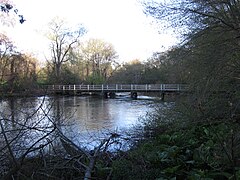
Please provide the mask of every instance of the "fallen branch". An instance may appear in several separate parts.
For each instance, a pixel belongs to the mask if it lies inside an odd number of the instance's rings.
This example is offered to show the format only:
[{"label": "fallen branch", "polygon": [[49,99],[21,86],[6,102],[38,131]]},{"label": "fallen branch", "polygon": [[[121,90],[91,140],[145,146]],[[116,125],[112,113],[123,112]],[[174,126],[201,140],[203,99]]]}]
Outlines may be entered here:
[{"label": "fallen branch", "polygon": [[[99,145],[94,149],[94,153],[91,154],[85,150],[79,147],[73,142],[65,136],[60,132],[60,140],[64,148],[69,155],[74,158],[74,157],[78,157],[82,155],[84,155],[88,158],[89,162],[88,164],[80,163],[79,161],[79,165],[83,166],[86,170],[85,171],[84,180],[90,180],[92,175],[93,170],[95,166],[95,164],[101,152],[105,152],[109,146],[113,143],[115,143],[115,141],[110,141],[121,136],[116,133],[112,133],[110,136],[110,137],[103,139]],[[102,149],[102,151],[100,150]]]}]

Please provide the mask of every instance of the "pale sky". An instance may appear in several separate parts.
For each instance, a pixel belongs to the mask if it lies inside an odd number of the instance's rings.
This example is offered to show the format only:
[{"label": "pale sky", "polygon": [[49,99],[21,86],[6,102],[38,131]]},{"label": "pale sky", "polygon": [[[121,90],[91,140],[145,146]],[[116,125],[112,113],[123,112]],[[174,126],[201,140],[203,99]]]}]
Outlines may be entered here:
[{"label": "pale sky", "polygon": [[47,29],[47,25],[54,17],[58,16],[67,20],[72,24],[82,24],[88,31],[84,38],[98,38],[110,43],[113,45],[119,56],[119,61],[127,61],[135,59],[145,60],[151,56],[153,52],[166,50],[170,46],[175,44],[176,40],[171,34],[163,33],[159,33],[157,28],[151,23],[153,19],[146,17],[143,12],[138,0],[70,0],[66,1],[54,0],[12,0],[16,5],[19,11],[19,14],[23,14],[26,20],[22,25],[18,23],[13,27],[8,27],[6,31],[18,47],[18,48],[28,52],[32,52],[37,56],[42,59],[49,54],[48,42],[43,35]]}]

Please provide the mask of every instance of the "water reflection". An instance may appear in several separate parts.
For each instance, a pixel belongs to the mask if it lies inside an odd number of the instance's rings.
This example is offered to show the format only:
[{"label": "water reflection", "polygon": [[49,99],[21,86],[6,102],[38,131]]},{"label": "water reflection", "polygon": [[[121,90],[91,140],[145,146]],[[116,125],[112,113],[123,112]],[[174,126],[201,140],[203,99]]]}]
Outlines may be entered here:
[{"label": "water reflection", "polygon": [[55,129],[54,123],[50,119],[46,113],[45,113],[48,109],[45,103],[45,98],[26,98],[28,99],[20,98],[8,98],[10,99],[0,100],[0,142],[1,140],[0,147],[1,151],[0,158],[0,162],[3,157],[8,159],[10,154],[11,159],[15,159],[12,157],[20,157],[25,158],[25,156],[29,155],[40,147],[45,145],[50,137],[53,133]]},{"label": "water reflection", "polygon": [[[126,98],[114,99],[106,99],[98,97],[86,96],[61,96],[59,97],[49,97],[17,98],[11,98],[0,101],[0,119],[6,119],[3,124],[5,129],[9,132],[8,136],[13,138],[18,137],[20,138],[15,141],[17,146],[26,147],[26,148],[30,147],[33,143],[38,142],[39,145],[45,142],[43,141],[38,141],[38,138],[42,137],[53,129],[55,125],[69,138],[78,144],[90,140],[85,137],[94,137],[99,138],[103,132],[112,131],[117,129],[119,130],[128,128],[137,123],[140,116],[144,116],[147,112],[152,110],[154,102],[148,99],[134,100]],[[18,135],[19,131],[22,135]]]},{"label": "water reflection", "polygon": [[[75,126],[78,126],[82,131],[89,130],[87,131],[109,128],[124,128],[136,123],[138,117],[145,115],[147,111],[151,110],[153,102],[148,100],[115,99],[105,99],[97,97],[85,96],[87,97],[79,96],[73,97],[47,97],[25,98],[13,99],[15,98],[8,98],[10,99],[0,101],[0,111],[1,117],[7,117],[15,121],[15,118],[21,119],[26,118],[30,116],[40,110],[43,111],[52,117],[57,117],[54,119],[68,122],[69,125],[74,122]],[[39,109],[40,105],[42,107]]]},{"label": "water reflection", "polygon": [[152,108],[151,105],[154,102],[147,100],[142,100],[110,99],[106,99],[94,97],[80,97],[77,96],[73,97],[58,97],[55,101],[56,104],[53,112],[58,112],[57,115],[64,119],[65,125],[69,125],[73,128],[75,132],[79,132],[94,131],[106,129],[126,128],[136,123],[139,117],[145,115],[147,111],[148,111]]}]

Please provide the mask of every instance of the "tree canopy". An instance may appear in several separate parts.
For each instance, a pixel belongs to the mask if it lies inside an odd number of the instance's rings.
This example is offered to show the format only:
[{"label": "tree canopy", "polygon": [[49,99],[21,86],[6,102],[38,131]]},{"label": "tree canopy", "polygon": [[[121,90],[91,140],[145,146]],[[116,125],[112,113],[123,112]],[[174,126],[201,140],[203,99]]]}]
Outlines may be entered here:
[{"label": "tree canopy", "polygon": [[[239,0],[228,0],[224,1],[220,0],[182,0],[176,1],[170,0],[162,3],[145,1],[145,13],[156,18],[157,21],[164,22],[178,30],[179,29],[184,41],[179,45],[170,51],[169,51],[168,55],[172,62],[172,73],[181,71],[185,80],[190,86],[194,93],[193,98],[197,106],[190,104],[191,107],[199,107],[194,109],[198,111],[200,115],[214,119],[222,118],[235,119],[228,113],[232,107],[235,107],[234,114],[238,114],[240,109],[239,105],[239,92],[240,68],[239,64],[240,48],[239,44],[240,4]],[[230,102],[231,107],[228,106]]]}]

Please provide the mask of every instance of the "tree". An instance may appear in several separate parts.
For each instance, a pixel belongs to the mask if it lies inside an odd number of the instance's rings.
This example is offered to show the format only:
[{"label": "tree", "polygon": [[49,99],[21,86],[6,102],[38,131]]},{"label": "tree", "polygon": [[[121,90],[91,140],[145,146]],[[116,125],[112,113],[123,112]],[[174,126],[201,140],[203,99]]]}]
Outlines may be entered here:
[{"label": "tree", "polygon": [[140,83],[145,84],[168,83],[184,83],[187,79],[185,71],[182,69],[184,68],[182,65],[183,59],[180,55],[181,50],[177,48],[172,48],[171,50],[164,52],[155,52],[147,61],[143,62],[142,62],[138,60],[137,59],[124,64],[116,71],[111,79],[111,82],[118,83]]},{"label": "tree", "polygon": [[118,57],[116,52],[112,44],[103,41],[99,39],[90,39],[84,44],[83,45],[80,50],[80,58],[86,68],[86,70],[85,74],[88,79],[91,83],[102,83],[108,80],[108,78],[112,75],[113,71],[113,69],[117,69],[118,65],[119,65],[117,61],[116,61]]},{"label": "tree", "polygon": [[182,55],[185,49],[181,48],[173,47],[172,48],[165,52],[161,52],[161,53],[157,52],[153,53],[152,57],[149,58],[145,63],[145,71],[144,78],[145,76],[145,81],[151,83],[185,83],[187,79],[186,72],[183,65],[184,58]]},{"label": "tree", "polygon": [[16,49],[16,48],[9,38],[3,34],[0,34],[0,83],[3,88],[4,88],[4,92],[8,92],[12,93],[12,92],[26,89],[33,88],[35,83],[36,83],[36,72],[37,60],[30,55],[24,54],[19,53]]},{"label": "tree", "polygon": [[[188,31],[188,35],[184,34],[187,39],[183,45],[183,47],[188,57],[187,59],[192,59],[197,57],[202,59],[197,62],[208,62],[207,66],[213,67],[217,64],[231,68],[235,67],[237,69],[232,69],[232,73],[240,70],[237,62],[237,58],[239,53],[239,22],[240,17],[239,13],[240,9],[240,2],[235,0],[231,1],[224,1],[216,0],[212,1],[208,0],[206,1],[196,0],[198,1],[190,0],[182,0],[180,1],[168,1],[168,3],[152,3],[146,2],[146,13],[151,15],[160,20],[168,20],[173,27],[178,28],[182,26]],[[214,53],[207,55],[208,51],[213,51],[218,52],[218,50],[222,52],[220,57],[218,53]],[[236,80],[238,75],[234,74]],[[224,51],[224,46],[227,47]],[[211,57],[211,60],[208,58]]]},{"label": "tree", "polygon": [[66,23],[64,20],[58,18],[54,18],[49,24],[49,29],[50,31],[47,36],[50,41],[51,59],[50,61],[52,65],[53,70],[55,74],[55,78],[57,82],[61,82],[61,71],[62,65],[70,60],[69,55],[70,51],[74,48],[74,45],[78,43],[81,36],[85,34],[85,28],[81,26],[80,28],[75,31],[69,29],[65,27]]},{"label": "tree", "polygon": [[145,67],[143,63],[137,59],[136,59],[124,64],[116,71],[111,79],[111,82],[118,83],[133,83],[135,84],[144,83],[144,76]]},{"label": "tree", "polygon": [[16,68],[17,70],[18,84],[18,88],[22,89],[23,90],[28,90],[36,88],[37,78],[37,73],[36,75],[37,67],[37,59],[32,56],[33,55],[27,54],[20,54],[16,55],[16,58],[18,58],[14,61],[17,62],[15,66],[18,68]]},{"label": "tree", "polygon": [[194,97],[192,101],[197,104],[190,106],[194,107],[194,111],[198,111],[202,120],[202,116],[214,119],[227,119],[236,120],[236,115],[240,113],[239,100],[239,95],[238,91],[239,87],[239,62],[240,48],[239,44],[240,4],[239,0],[228,0],[224,1],[218,0],[207,0],[203,1],[199,0],[182,0],[180,1],[171,1],[163,3],[146,3],[146,13],[151,15],[160,20],[168,20],[172,26],[176,29],[180,28],[186,32],[183,36],[185,40],[178,49],[179,54],[178,58],[182,57],[182,65],[184,70],[189,73],[188,78],[188,82],[194,93]]},{"label": "tree", "polygon": [[3,34],[0,34],[0,71],[0,80],[1,84],[4,84],[6,81],[6,75],[7,68],[10,64],[10,56],[15,53],[15,48],[13,44],[7,36]]},{"label": "tree", "polygon": [[154,17],[159,20],[169,24],[175,28],[179,28],[194,34],[200,31],[210,27],[211,24],[211,28],[219,27],[226,28],[232,31],[235,31],[238,37],[239,17],[239,0],[228,0],[224,1],[218,0],[208,0],[204,1],[200,0],[182,0],[176,1],[172,0],[166,1],[163,3],[151,1],[146,0],[144,3],[145,7],[145,13],[150,15]]},{"label": "tree", "polygon": [[[173,123],[178,125],[178,128],[184,127],[184,131],[190,127],[195,129],[205,127],[201,130],[204,134],[197,133],[198,137],[203,140],[200,146],[194,146],[201,150],[203,144],[208,144],[209,141],[214,142],[214,138],[217,145],[209,146],[212,151],[220,152],[222,157],[226,156],[228,160],[223,160],[225,165],[218,166],[219,175],[223,177],[224,167],[226,165],[231,173],[231,178],[235,179],[239,179],[237,168],[239,167],[237,160],[240,156],[238,149],[239,145],[239,134],[240,108],[239,78],[240,74],[239,67],[240,48],[239,43],[240,0],[181,0],[179,1],[167,1],[171,3],[147,3],[146,12],[160,20],[168,20],[173,27],[178,30],[178,28],[185,30],[185,34],[181,34],[185,41],[177,47],[178,56],[171,55],[175,60],[181,59],[182,69],[189,73],[187,80],[190,89],[187,97],[181,99],[181,104],[177,106],[180,117],[173,118]],[[210,164],[215,163],[216,158],[209,160]],[[197,131],[192,131],[189,135],[195,135]],[[208,138],[203,138],[207,135],[214,135]],[[179,124],[175,121],[180,118]],[[165,116],[163,121],[167,122]],[[206,133],[206,128],[210,129]],[[210,155],[214,156],[215,152]],[[204,166],[206,167],[205,161],[204,162]],[[207,168],[208,173],[210,168]]]}]

